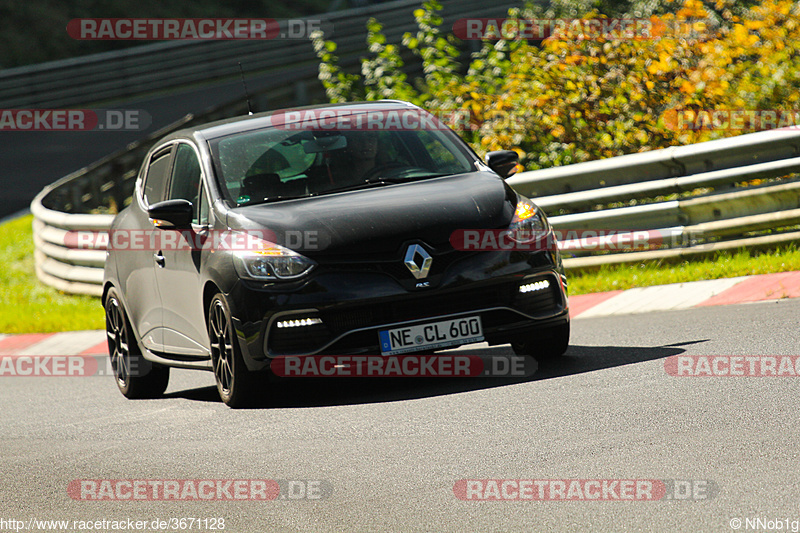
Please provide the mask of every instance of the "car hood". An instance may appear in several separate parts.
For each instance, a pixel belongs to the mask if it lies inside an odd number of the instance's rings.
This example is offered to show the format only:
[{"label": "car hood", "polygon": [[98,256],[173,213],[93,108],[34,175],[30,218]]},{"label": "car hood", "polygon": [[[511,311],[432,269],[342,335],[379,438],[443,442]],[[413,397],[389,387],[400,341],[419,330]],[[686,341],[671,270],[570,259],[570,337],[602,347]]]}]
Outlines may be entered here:
[{"label": "car hood", "polygon": [[470,173],[307,198],[235,208],[229,212],[228,225],[233,230],[268,230],[269,234],[274,233],[274,241],[311,257],[386,254],[395,255],[405,242],[421,241],[438,250],[450,249],[449,240],[453,231],[460,229],[494,229],[508,226],[516,209],[516,194],[502,179],[490,172]]}]

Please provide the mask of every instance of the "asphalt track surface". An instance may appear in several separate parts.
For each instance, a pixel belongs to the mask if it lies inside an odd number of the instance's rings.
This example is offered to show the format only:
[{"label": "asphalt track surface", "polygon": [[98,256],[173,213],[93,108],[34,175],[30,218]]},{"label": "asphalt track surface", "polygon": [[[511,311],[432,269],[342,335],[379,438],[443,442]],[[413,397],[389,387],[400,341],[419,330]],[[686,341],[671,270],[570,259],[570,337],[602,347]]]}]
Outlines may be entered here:
[{"label": "asphalt track surface", "polygon": [[[306,531],[733,531],[730,521],[751,519],[782,520],[784,532],[800,519],[798,458],[800,377],[672,377],[665,372],[665,358],[675,355],[798,355],[800,299],[575,320],[571,347],[559,364],[542,366],[531,378],[369,379],[290,380],[278,389],[278,398],[254,409],[230,410],[219,401],[211,373],[174,369],[165,399],[132,402],[121,397],[110,377],[62,378],[0,377],[0,519],[140,520],[223,517],[227,532]],[[70,481],[85,479],[237,479],[320,480],[330,491],[325,498],[264,501],[75,501],[66,492]],[[454,483],[466,479],[632,479],[681,480],[714,488],[695,501],[463,501],[454,496]],[[510,354],[510,346],[458,348],[457,353]]]}]

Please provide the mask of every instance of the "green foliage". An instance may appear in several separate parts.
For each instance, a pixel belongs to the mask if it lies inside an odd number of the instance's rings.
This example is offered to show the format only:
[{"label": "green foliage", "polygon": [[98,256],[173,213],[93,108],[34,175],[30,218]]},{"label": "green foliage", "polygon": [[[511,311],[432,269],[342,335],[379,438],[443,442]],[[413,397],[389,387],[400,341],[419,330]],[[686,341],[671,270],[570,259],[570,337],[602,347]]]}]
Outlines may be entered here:
[{"label": "green foliage", "polygon": [[419,94],[412,86],[407,83],[407,76],[402,70],[404,65],[397,46],[393,44],[386,44],[386,38],[382,31],[382,25],[372,17],[367,23],[368,35],[367,39],[368,51],[375,57],[362,60],[362,74],[366,95],[366,100],[393,99],[398,99],[421,104]]},{"label": "green foliage", "polygon": [[426,93],[434,95],[445,87],[460,83],[457,74],[460,52],[455,37],[451,35],[443,36],[439,27],[442,23],[442,18],[437,13],[443,8],[437,0],[429,0],[424,2],[422,7],[413,12],[419,30],[416,34],[406,33],[403,37],[403,44],[421,58],[424,76],[424,89]]},{"label": "green foliage", "polygon": [[534,6],[509,11],[509,17],[604,17],[591,9],[602,9],[618,17],[626,10],[634,16],[650,16],[656,39],[546,39],[537,43],[520,40],[483,41],[481,50],[473,54],[467,65],[461,65],[458,40],[441,32],[440,4],[430,0],[414,12],[419,31],[405,34],[402,44],[422,59],[423,77],[411,83],[402,72],[399,49],[387,43],[379,23],[370,20],[368,41],[372,58],[362,59],[361,79],[343,78],[332,56],[320,53],[320,76],[332,101],[390,98],[407,100],[439,113],[456,110],[469,113],[469,127],[459,132],[479,153],[510,148],[519,151],[523,165],[530,170],[692,143],[749,132],[741,129],[689,129],[676,125],[676,114],[696,110],[737,109],[796,109],[800,95],[800,18],[797,5],[788,0],[747,1],[713,0],[606,2],[554,2],[546,9]]},{"label": "green foliage", "polygon": [[334,53],[337,47],[334,41],[325,41],[322,31],[314,31],[310,36],[311,41],[317,55],[320,59],[319,78],[326,90],[326,93],[331,103],[339,103],[364,99],[363,92],[357,92],[357,84],[360,79],[358,75],[346,73],[338,66],[338,58]]}]

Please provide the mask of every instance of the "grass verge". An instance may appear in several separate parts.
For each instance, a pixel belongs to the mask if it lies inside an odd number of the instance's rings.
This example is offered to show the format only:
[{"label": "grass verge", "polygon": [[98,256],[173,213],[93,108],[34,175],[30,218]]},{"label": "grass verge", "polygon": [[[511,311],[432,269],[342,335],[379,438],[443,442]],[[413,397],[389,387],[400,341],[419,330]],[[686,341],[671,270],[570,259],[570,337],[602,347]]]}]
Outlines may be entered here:
[{"label": "grass verge", "polygon": [[567,272],[570,295],[575,295],[657,285],[743,276],[800,270],[800,252],[795,244],[783,248],[764,252],[750,252],[746,250],[740,250],[734,253],[722,253],[701,261],[689,261],[673,264],[652,263],[609,266],[604,266],[595,271]]},{"label": "grass verge", "polygon": [[104,314],[99,298],[84,296],[64,294],[39,282],[34,271],[32,231],[32,216],[28,215],[5,223],[0,226],[0,299],[3,303],[0,307],[0,333],[41,333],[104,328]]}]

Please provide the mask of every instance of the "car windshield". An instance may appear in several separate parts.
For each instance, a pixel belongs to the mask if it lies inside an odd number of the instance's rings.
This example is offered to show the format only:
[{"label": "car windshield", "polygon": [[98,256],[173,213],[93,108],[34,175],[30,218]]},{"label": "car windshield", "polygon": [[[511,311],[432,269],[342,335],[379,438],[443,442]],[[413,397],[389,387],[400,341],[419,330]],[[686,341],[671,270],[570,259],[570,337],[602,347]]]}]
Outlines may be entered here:
[{"label": "car windshield", "polygon": [[444,129],[383,131],[295,130],[274,127],[241,133],[211,140],[210,147],[220,185],[229,200],[238,205],[245,205],[345,191],[475,171],[475,157],[451,131]]}]

